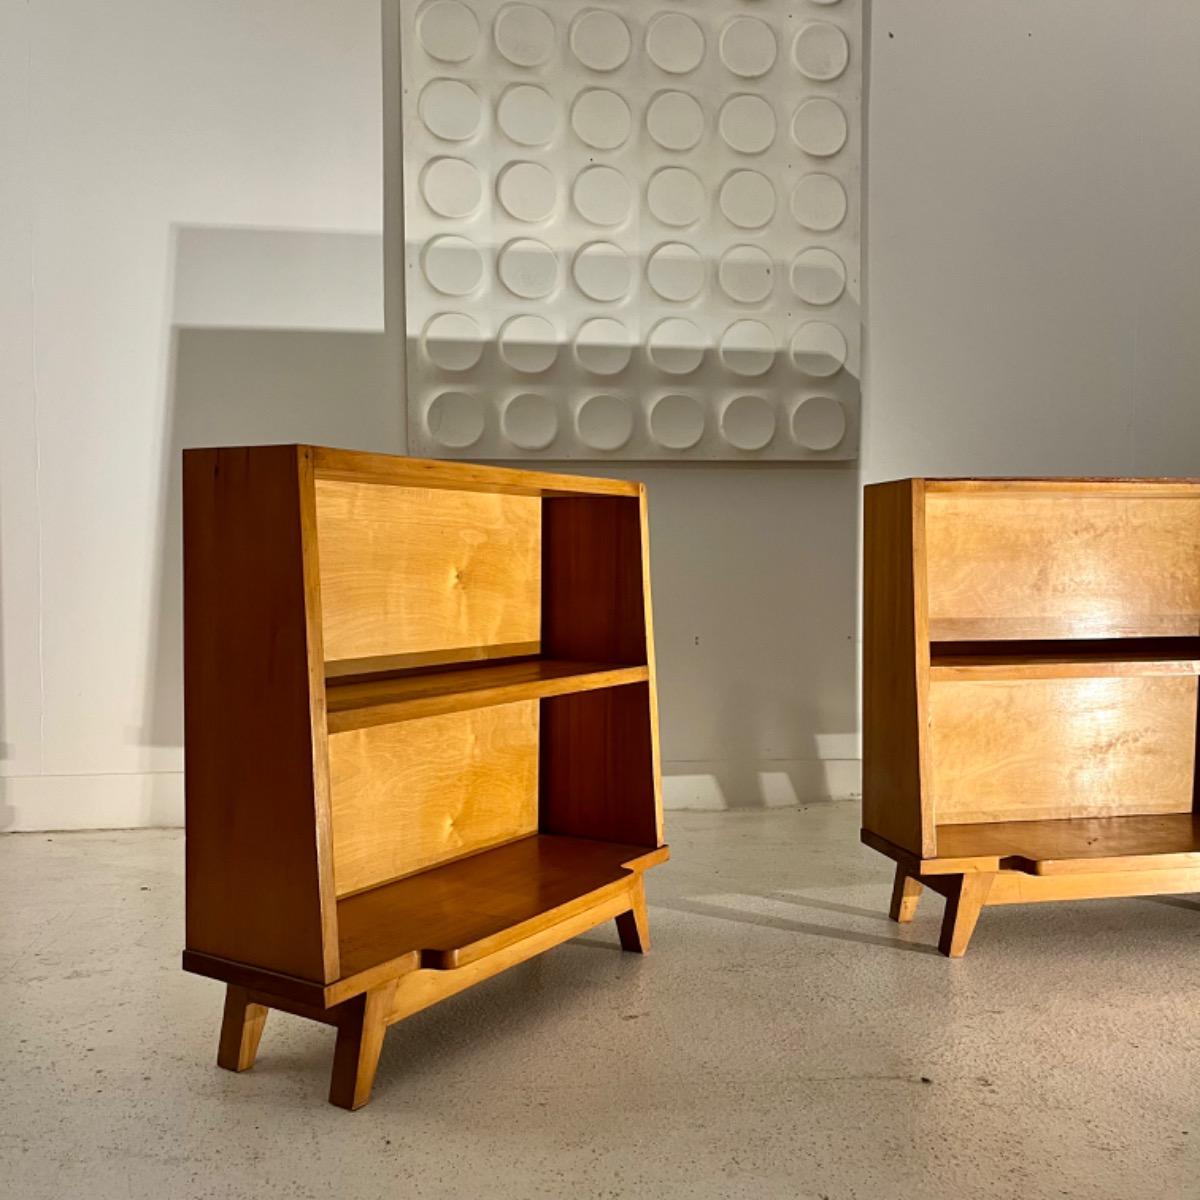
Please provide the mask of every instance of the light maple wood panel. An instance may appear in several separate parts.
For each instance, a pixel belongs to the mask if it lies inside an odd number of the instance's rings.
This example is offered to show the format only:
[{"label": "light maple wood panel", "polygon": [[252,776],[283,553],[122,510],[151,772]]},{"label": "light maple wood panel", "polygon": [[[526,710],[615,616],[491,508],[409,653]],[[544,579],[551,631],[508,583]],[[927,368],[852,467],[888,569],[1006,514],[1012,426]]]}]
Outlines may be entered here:
[{"label": "light maple wood panel", "polygon": [[535,832],[538,824],[538,701],[516,703],[337,733],[330,736],[334,877],[339,897]]},{"label": "light maple wood panel", "polygon": [[935,680],[929,691],[932,794],[937,824],[1180,812],[1191,810],[1196,718],[1196,677],[1102,677],[1006,681]]},{"label": "light maple wood panel", "polygon": [[926,500],[926,535],[930,637],[935,639],[1046,638],[1194,635],[1200,632],[1200,496],[1093,495],[1069,491],[1046,493],[1020,490],[979,492],[931,491]]},{"label": "light maple wood panel", "polygon": [[541,502],[537,497],[407,487],[318,478],[315,487],[325,660],[335,665],[342,661],[462,650],[464,659],[480,657],[479,647],[502,645],[530,654],[540,645],[541,545]]}]

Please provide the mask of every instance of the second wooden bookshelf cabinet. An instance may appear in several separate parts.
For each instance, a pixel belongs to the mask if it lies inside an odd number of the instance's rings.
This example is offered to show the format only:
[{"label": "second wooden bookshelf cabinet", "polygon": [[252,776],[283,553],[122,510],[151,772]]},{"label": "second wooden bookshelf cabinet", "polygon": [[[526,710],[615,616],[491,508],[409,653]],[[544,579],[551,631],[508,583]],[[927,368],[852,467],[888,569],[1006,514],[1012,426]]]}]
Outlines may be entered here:
[{"label": "second wooden bookshelf cabinet", "polygon": [[947,898],[940,949],[952,958],[964,954],[982,906],[995,904],[1200,891],[1200,816],[1197,811],[1197,691],[1200,668],[1200,480],[1025,479],[909,479],[866,487],[864,515],[864,762],[863,841],[897,861],[891,917],[911,921],[923,886]]},{"label": "second wooden bookshelf cabinet", "polygon": [[227,983],[218,1062],[235,1071],[252,1066],[267,1011],[276,1008],[337,1026],[331,1102],[350,1109],[367,1103],[387,1025],[614,917],[623,949],[649,948],[642,872],[668,857],[663,843],[644,489],[638,484],[408,459],[304,446],[186,450],[184,472],[187,969]]}]

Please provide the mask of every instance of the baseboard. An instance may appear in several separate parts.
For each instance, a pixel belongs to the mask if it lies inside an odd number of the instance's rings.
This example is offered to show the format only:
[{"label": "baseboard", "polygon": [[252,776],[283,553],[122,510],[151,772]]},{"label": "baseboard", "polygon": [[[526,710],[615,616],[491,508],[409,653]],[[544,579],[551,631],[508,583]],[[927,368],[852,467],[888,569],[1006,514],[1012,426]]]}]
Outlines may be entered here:
[{"label": "baseboard", "polygon": [[820,759],[776,760],[743,763],[726,760],[702,761],[668,761],[663,763],[663,785],[664,807],[668,809],[714,811],[756,808],[787,808],[813,801],[858,798],[861,794],[861,761],[857,759]]},{"label": "baseboard", "polygon": [[184,814],[182,771],[132,774],[55,775],[0,777],[0,832],[100,829],[182,826]]}]

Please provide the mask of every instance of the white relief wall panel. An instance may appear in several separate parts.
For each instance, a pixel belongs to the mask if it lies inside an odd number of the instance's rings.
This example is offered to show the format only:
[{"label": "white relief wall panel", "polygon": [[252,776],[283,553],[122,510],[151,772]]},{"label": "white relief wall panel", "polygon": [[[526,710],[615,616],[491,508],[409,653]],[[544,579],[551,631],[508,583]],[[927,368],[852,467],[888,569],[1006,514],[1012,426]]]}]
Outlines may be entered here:
[{"label": "white relief wall panel", "polygon": [[861,13],[858,0],[682,0],[673,8],[625,0],[530,3],[489,0],[414,0],[405,13],[402,100],[409,448],[413,454],[464,458],[777,460],[852,458],[858,443],[860,337]]}]

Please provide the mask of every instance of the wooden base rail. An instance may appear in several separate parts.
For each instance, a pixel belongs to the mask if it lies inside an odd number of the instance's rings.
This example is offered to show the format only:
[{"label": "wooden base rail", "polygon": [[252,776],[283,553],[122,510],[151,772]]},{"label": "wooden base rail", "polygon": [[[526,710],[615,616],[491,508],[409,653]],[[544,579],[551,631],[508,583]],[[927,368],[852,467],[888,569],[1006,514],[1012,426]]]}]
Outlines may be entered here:
[{"label": "wooden base rail", "polygon": [[384,980],[361,993],[328,1008],[259,988],[228,982],[217,1059],[219,1066],[238,1073],[253,1067],[269,1010],[274,1009],[336,1027],[337,1035],[329,1097],[330,1103],[352,1111],[364,1106],[370,1098],[386,1027],[612,919],[616,920],[622,951],[645,954],[650,947],[643,878],[640,872],[633,874],[625,888],[602,903],[549,926],[489,956],[457,969],[414,968]]}]

